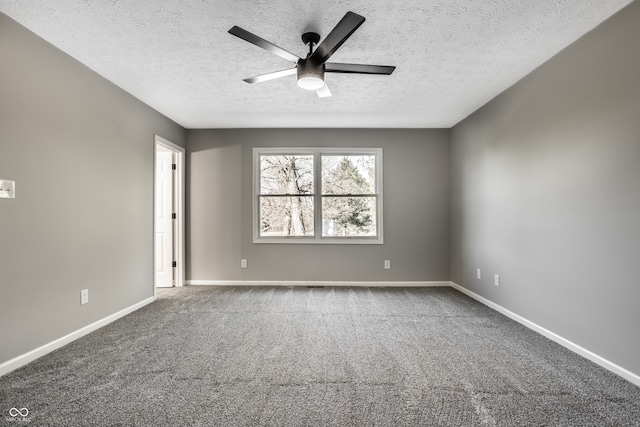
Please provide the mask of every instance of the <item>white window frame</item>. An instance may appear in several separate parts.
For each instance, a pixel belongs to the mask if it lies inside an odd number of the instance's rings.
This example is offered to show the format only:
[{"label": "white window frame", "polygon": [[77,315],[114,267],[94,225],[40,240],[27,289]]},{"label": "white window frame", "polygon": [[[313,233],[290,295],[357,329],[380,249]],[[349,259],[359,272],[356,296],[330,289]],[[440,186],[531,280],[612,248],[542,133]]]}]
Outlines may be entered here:
[{"label": "white window frame", "polygon": [[[252,198],[252,217],[253,243],[304,244],[383,244],[383,155],[382,148],[352,148],[320,147],[254,147],[252,171],[253,175]],[[375,155],[376,161],[376,236],[322,237],[322,204],[323,196],[321,190],[322,177],[321,170],[321,155]],[[260,155],[286,155],[289,154],[314,155],[314,236],[299,236],[261,237],[259,232],[260,216]]]}]

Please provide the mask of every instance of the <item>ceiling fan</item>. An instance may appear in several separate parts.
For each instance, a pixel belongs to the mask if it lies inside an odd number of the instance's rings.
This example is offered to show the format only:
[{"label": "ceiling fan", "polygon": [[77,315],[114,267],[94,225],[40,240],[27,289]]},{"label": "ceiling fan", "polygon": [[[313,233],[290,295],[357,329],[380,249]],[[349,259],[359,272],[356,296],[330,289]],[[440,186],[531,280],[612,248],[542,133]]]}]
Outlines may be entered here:
[{"label": "ceiling fan", "polygon": [[396,66],[389,66],[336,63],[326,62],[335,52],[355,31],[365,20],[365,18],[353,12],[347,12],[337,25],[330,32],[320,45],[314,50],[314,46],[320,41],[320,35],[314,32],[307,32],[302,35],[302,41],[309,46],[309,52],[305,58],[301,58],[294,54],[277,46],[272,43],[235,25],[227,32],[264,49],[296,64],[293,68],[278,71],[243,79],[247,83],[256,83],[271,80],[290,75],[297,74],[297,82],[299,87],[309,90],[315,90],[319,97],[329,97],[331,93],[324,79],[324,73],[344,73],[389,75],[395,70]]}]

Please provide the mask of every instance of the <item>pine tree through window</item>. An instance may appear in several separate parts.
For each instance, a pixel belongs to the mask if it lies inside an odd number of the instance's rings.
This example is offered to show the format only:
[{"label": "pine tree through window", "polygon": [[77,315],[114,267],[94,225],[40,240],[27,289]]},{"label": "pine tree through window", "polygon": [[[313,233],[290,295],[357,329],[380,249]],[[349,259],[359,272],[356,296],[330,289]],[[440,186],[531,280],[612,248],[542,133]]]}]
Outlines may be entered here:
[{"label": "pine tree through window", "polygon": [[375,149],[254,148],[254,242],[261,243],[293,242],[298,243],[382,243],[382,185],[382,149]]}]

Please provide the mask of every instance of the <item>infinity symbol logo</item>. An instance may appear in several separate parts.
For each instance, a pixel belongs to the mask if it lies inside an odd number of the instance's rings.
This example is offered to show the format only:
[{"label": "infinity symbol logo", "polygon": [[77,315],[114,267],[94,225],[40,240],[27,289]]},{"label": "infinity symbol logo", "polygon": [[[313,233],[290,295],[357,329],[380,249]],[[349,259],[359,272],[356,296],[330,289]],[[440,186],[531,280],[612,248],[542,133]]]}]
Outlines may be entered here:
[{"label": "infinity symbol logo", "polygon": [[27,417],[29,413],[29,411],[27,408],[23,408],[19,409],[14,407],[9,410],[9,414],[11,417],[15,417],[19,416],[23,417]]}]

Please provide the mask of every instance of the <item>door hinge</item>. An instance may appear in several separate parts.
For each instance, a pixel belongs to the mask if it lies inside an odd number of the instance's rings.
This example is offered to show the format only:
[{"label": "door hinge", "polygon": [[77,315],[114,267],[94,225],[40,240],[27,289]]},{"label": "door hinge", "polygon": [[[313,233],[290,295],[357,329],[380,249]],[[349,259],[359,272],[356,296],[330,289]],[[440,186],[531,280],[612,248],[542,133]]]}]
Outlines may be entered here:
[{"label": "door hinge", "polygon": [[172,267],[175,268],[177,267],[177,262],[175,261],[172,262]]},{"label": "door hinge", "polygon": [[176,170],[177,169],[177,165],[176,164],[172,164],[172,170]]},{"label": "door hinge", "polygon": [[172,213],[172,219],[174,219],[174,221],[177,217],[176,213]]}]

